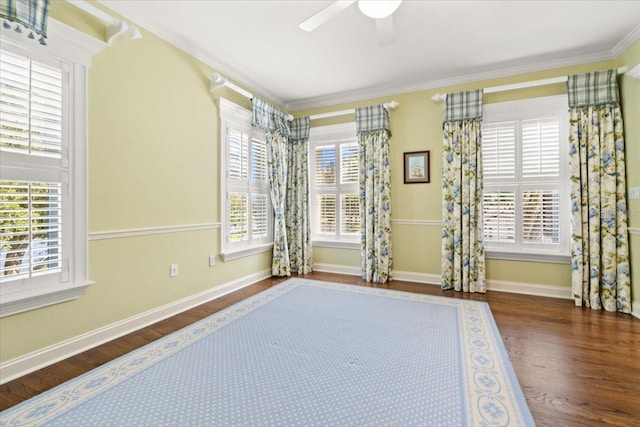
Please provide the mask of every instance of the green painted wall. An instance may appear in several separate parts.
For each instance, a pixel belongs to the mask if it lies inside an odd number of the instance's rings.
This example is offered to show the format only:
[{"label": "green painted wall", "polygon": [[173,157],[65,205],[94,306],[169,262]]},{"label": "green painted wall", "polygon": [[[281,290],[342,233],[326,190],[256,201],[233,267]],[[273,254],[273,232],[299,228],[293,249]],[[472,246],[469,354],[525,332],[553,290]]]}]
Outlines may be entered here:
[{"label": "green painted wall", "polygon": [[[442,103],[434,103],[430,98],[435,94],[495,86],[610,68],[614,66],[614,61],[604,61],[571,67],[447,87],[432,89],[357,102],[296,112],[297,116],[351,108],[396,100],[401,104],[390,114],[392,131],[391,148],[392,182],[392,219],[397,220],[416,220],[427,221],[429,225],[401,223],[392,225],[392,233],[395,271],[440,276],[441,228],[436,224],[441,218],[442,121],[444,116],[444,107]],[[569,264],[510,261],[487,259],[487,279],[491,280],[557,286],[571,288],[571,272]],[[403,152],[430,150],[431,184],[417,184],[407,185],[403,183]],[[484,97],[485,103],[491,103],[566,93],[564,83],[548,86],[489,94]],[[350,257],[343,256],[343,249],[338,256],[330,249],[314,250],[314,262],[332,264],[342,259],[341,265],[359,266],[358,250]],[[312,126],[332,124],[332,119],[323,119],[317,123],[313,121]],[[342,117],[333,120],[345,121]]]},{"label": "green painted wall", "polygon": [[[89,232],[220,222],[219,165],[220,148],[217,97],[224,96],[246,107],[249,101],[232,91],[221,88],[214,97],[207,90],[211,68],[141,28],[143,39],[134,41],[123,37],[94,57],[89,77]],[[208,266],[208,256],[220,251],[219,229],[137,237],[89,241],[90,278],[96,282],[77,300],[18,314],[0,319],[0,363],[12,359],[228,282],[270,268],[270,252]],[[303,115],[397,100],[401,106],[391,114],[393,219],[437,221],[441,218],[440,208],[441,132],[443,106],[429,100],[433,94],[530,80],[601,69],[639,60],[640,44],[636,43],[617,60],[493,80],[398,95],[295,113]],[[440,232],[438,226],[395,224],[394,229],[395,270],[436,275],[440,273]],[[570,286],[569,265],[488,260],[488,279],[562,286]],[[640,115],[638,82],[625,78],[623,84],[630,186],[640,186],[640,124],[629,119]],[[402,156],[404,151],[431,150],[431,184],[404,186],[402,178]],[[65,2],[52,2],[52,16],[97,38],[104,39],[104,25]],[[359,267],[359,252],[342,249],[314,248],[316,263]],[[562,93],[562,85],[487,95],[486,102],[492,102]],[[636,234],[632,241],[635,296],[639,294],[640,239]],[[630,226],[640,228],[640,203],[632,201]],[[181,275],[171,280],[168,273],[170,263],[179,263]],[[349,121],[349,116],[323,120],[315,125]]]},{"label": "green painted wall", "polygon": [[[220,222],[219,123],[216,98],[223,95],[249,108],[249,100],[224,89],[212,96],[208,89],[211,68],[143,29],[140,41],[121,37],[93,58],[89,76],[89,233],[96,232]],[[220,252],[220,229],[205,230],[127,238],[89,241],[89,276],[95,283],[77,300],[0,318],[0,361],[4,362],[11,359],[215,287],[250,274],[270,269],[270,251],[224,263],[219,259],[214,267],[208,267],[209,255]],[[65,2],[52,2],[52,17],[77,28],[94,37],[104,40],[104,25]],[[169,267],[173,262],[179,265],[180,275],[175,278],[169,278]]]},{"label": "green painted wall", "polygon": [[[625,76],[620,79],[621,85],[623,117],[625,132],[625,150],[627,166],[627,188],[640,186],[640,80]],[[636,313],[640,313],[640,200],[628,200],[630,236],[630,246],[633,308]],[[637,41],[616,59],[616,66],[626,66],[630,69],[640,64],[640,41]]]}]

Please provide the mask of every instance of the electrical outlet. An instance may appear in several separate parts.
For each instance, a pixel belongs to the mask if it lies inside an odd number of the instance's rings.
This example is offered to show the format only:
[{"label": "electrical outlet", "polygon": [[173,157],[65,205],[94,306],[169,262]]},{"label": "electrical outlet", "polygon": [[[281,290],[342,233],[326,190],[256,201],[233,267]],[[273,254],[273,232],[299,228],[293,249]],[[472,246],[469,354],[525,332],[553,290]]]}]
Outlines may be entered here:
[{"label": "electrical outlet", "polygon": [[629,199],[637,200],[640,199],[640,187],[630,187],[629,190]]},{"label": "electrical outlet", "polygon": [[171,264],[170,267],[170,277],[174,277],[178,276],[178,264]]},{"label": "electrical outlet", "polygon": [[209,260],[209,265],[210,267],[215,266],[216,262],[216,255],[210,255]]}]

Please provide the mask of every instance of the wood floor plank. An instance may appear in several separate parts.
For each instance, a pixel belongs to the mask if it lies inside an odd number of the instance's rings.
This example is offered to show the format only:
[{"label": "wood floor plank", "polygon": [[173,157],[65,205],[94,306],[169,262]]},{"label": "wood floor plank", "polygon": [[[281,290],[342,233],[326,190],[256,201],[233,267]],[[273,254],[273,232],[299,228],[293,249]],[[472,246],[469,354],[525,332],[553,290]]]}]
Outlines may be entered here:
[{"label": "wood floor plank", "polygon": [[[490,307],[530,409],[538,426],[640,426],[640,320],[627,315],[594,311],[584,308],[574,307],[572,301],[491,291],[486,294],[466,294],[440,290],[437,286],[398,281],[382,285],[369,284],[354,276],[315,272],[303,277],[319,280],[333,281],[355,285],[377,287],[449,297],[486,301]],[[0,410],[6,409],[72,378],[151,342],[285,280],[285,278],[270,278],[197,307],[7,383],[0,385]]]}]

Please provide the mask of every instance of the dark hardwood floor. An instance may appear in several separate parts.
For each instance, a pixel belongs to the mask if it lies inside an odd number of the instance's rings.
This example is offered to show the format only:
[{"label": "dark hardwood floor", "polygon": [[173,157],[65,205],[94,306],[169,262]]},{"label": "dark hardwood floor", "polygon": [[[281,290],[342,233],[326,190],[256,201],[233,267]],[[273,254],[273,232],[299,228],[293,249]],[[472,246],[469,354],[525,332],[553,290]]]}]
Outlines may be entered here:
[{"label": "dark hardwood floor", "polygon": [[[464,294],[441,290],[436,286],[397,281],[379,287],[414,292],[485,301],[489,304],[533,416],[538,426],[594,426],[599,425],[640,426],[640,320],[627,315],[595,311],[574,307],[572,301],[491,291],[487,294]],[[0,386],[0,411],[5,409],[207,316],[274,285],[287,278],[272,278],[260,282],[155,324],[62,361]],[[372,286],[353,276],[313,272],[303,277],[365,286]]]}]

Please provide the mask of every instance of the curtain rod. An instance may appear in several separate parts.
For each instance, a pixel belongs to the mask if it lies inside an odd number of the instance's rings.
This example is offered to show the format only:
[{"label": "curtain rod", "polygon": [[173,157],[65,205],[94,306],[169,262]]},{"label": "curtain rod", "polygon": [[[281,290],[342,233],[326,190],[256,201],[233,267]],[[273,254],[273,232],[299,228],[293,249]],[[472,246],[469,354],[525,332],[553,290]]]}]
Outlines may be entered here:
[{"label": "curtain rod", "polygon": [[[255,96],[251,93],[229,81],[223,76],[219,73],[214,73],[210,79],[210,92],[212,92],[218,88],[225,86],[231,89],[247,98],[251,99]],[[292,121],[294,118],[290,113],[287,117],[287,121]]]},{"label": "curtain rod", "polygon": [[[491,87],[482,89],[484,93],[494,93],[512,90],[535,87],[567,82],[568,78],[567,76],[560,76],[562,77],[557,77],[511,84]],[[438,93],[430,98],[435,102],[442,102],[446,100],[447,93]],[[628,71],[628,67],[621,67],[617,69],[617,74],[623,74]]]},{"label": "curtain rod", "polygon": [[[215,73],[211,76],[210,83],[210,91],[212,92],[220,87],[225,86],[250,99],[255,95],[229,81],[219,73]],[[348,109],[345,110],[323,113],[310,116],[310,120],[318,119],[337,116],[351,114],[355,113],[355,109]],[[395,101],[391,101],[391,102],[383,104],[386,109],[394,109],[400,104]],[[293,120],[293,116],[289,114],[287,118],[289,121]]]},{"label": "curtain rod", "polygon": [[108,26],[106,31],[107,43],[110,46],[113,40],[122,34],[125,34],[132,39],[136,40],[142,38],[140,31],[135,26],[130,26],[127,22],[119,20],[83,0],[66,0],[72,5],[86,12],[107,24]]}]

